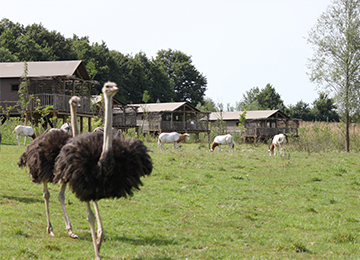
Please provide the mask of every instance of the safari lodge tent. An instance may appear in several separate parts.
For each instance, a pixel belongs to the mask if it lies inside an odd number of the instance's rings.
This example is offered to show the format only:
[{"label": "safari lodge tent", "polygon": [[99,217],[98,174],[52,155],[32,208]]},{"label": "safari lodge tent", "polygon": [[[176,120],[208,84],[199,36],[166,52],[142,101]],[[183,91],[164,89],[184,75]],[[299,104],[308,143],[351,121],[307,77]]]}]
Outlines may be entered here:
[{"label": "safari lodge tent", "polygon": [[[255,110],[253,111],[246,111],[245,119],[247,119],[243,125],[245,129],[242,133],[242,137],[247,141],[251,141],[264,140],[271,139],[275,134],[282,133],[294,136],[298,136],[299,119],[292,119],[280,110]],[[238,127],[241,123],[239,120],[241,115],[244,111],[237,111],[233,112],[212,112],[210,115],[209,120],[214,127],[216,121],[220,120],[225,122],[226,131],[229,133],[238,132],[242,130]]]},{"label": "safari lodge tent", "polygon": [[[69,100],[71,96],[76,95],[81,97],[81,107],[77,109],[79,120],[80,118],[80,131],[83,131],[83,118],[88,118],[88,124],[89,132],[91,129],[91,119],[93,116],[91,109],[91,92],[92,88],[97,82],[91,80],[85,66],[81,60],[71,60],[67,61],[55,61],[19,62],[6,62],[0,63],[0,116],[4,119],[11,117],[20,117],[24,112],[25,116],[25,121],[32,120],[36,125],[42,116],[41,110],[49,106],[53,106],[48,110],[47,116],[43,119],[51,125],[56,125],[56,120],[60,118],[65,122],[70,115]],[[25,94],[28,102],[25,107],[21,109],[18,103],[19,99],[19,90],[21,83],[28,80],[28,86]],[[49,118],[56,118],[52,123]]]},{"label": "safari lodge tent", "polygon": [[210,112],[202,112],[187,102],[172,102],[170,103],[158,103],[136,104],[132,104],[138,107],[137,118],[137,125],[141,128],[143,133],[157,134],[164,132],[195,133],[198,141],[200,132],[208,133],[208,137],[210,133],[208,122]]}]

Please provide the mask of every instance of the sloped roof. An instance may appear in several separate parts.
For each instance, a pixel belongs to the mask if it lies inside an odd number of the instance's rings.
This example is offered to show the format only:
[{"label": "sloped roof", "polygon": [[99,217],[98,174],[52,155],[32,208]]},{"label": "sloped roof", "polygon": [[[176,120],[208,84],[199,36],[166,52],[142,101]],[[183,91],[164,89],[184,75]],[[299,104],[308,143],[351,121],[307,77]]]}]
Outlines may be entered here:
[{"label": "sloped roof", "polygon": [[[289,118],[289,117],[279,110],[255,110],[251,111],[247,111],[246,114],[246,120],[251,120],[266,119],[272,117],[274,114],[279,113],[284,117],[282,118]],[[223,113],[217,112],[212,112],[210,115],[209,121],[216,121],[217,119],[221,119],[225,121],[228,120],[239,120],[240,116],[244,111],[236,111],[234,112],[221,112]]]},{"label": "sloped roof", "polygon": [[171,112],[176,110],[186,105],[187,106],[192,110],[195,111],[199,112],[201,111],[197,109],[187,102],[171,102],[169,103],[157,103],[137,104],[133,104],[131,105],[138,106],[139,106],[138,113],[144,113],[144,109],[147,112]]},{"label": "sloped roof", "polygon": [[[45,61],[27,62],[28,68],[28,78],[47,77],[73,77],[73,76],[87,80],[91,80],[88,74],[85,66],[81,60],[69,60],[67,61]],[[0,78],[20,78],[24,76],[24,62],[2,62],[0,65]]]}]

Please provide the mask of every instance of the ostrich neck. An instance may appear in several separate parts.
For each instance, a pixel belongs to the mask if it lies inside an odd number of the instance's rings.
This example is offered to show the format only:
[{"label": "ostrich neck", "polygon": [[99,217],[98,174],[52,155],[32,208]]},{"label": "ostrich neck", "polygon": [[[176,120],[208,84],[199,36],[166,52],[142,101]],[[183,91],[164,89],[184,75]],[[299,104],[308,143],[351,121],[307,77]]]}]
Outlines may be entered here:
[{"label": "ostrich neck", "polygon": [[102,151],[103,153],[108,151],[111,150],[112,146],[112,109],[111,102],[112,98],[107,96],[108,95],[104,95],[105,108],[104,129],[104,136],[103,149]]},{"label": "ostrich neck", "polygon": [[75,107],[71,105],[70,108],[71,122],[72,128],[72,132],[74,138],[79,132],[77,122],[77,118],[76,109]]}]

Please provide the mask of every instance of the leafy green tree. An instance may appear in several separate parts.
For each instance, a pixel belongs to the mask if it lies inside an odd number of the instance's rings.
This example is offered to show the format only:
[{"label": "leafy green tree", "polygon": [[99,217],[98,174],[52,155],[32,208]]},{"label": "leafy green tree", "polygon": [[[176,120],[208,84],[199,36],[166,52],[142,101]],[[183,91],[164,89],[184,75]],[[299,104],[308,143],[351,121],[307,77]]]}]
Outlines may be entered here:
[{"label": "leafy green tree", "polygon": [[313,117],[314,120],[319,121],[332,121],[339,122],[339,116],[336,111],[337,107],[334,103],[333,99],[329,98],[327,94],[323,92],[319,94],[319,98],[314,101],[313,104],[313,108],[311,109],[311,113]]},{"label": "leafy green tree", "polygon": [[308,43],[312,45],[314,53],[308,64],[310,80],[315,83],[320,87],[333,94],[339,110],[345,120],[345,148],[348,153],[350,149],[350,137],[349,133],[350,117],[359,112],[360,81],[359,83],[360,65],[360,0],[334,0],[324,13],[318,19],[316,24],[309,32]]},{"label": "leafy green tree", "polygon": [[291,118],[295,118],[304,120],[305,121],[311,121],[314,119],[312,113],[311,114],[311,109],[309,104],[301,100],[302,101],[297,102],[296,105],[290,105],[288,109],[286,111],[287,115]]},{"label": "leafy green tree", "polygon": [[[148,89],[148,83],[145,77],[145,70],[140,62],[129,55],[124,55],[118,52],[113,52],[113,50],[110,54],[116,65],[116,72],[114,75],[111,69],[112,75],[117,77],[111,80],[113,80],[118,83],[120,89],[118,95],[123,102],[130,103],[141,103],[144,91]],[[150,96],[152,94],[149,92]]]},{"label": "leafy green tree", "polygon": [[21,35],[16,39],[17,51],[16,56],[22,61],[38,61],[47,60],[42,48],[29,36],[25,35]]},{"label": "leafy green tree", "polygon": [[173,98],[173,94],[170,88],[170,84],[169,79],[166,73],[162,70],[161,70],[160,66],[156,60],[152,60],[148,59],[145,53],[141,52],[136,54],[134,58],[141,64],[144,70],[144,76],[148,85],[146,87],[151,97],[149,101],[153,103],[157,101],[165,102],[169,101]]},{"label": "leafy green tree", "polygon": [[16,41],[16,38],[13,33],[9,30],[5,29],[6,30],[2,32],[0,36],[0,45],[2,48],[7,49],[10,53],[14,55],[15,54],[18,52]]},{"label": "leafy green tree", "polygon": [[15,62],[19,61],[16,55],[14,55],[7,49],[3,47],[0,47],[0,62]]},{"label": "leafy green tree", "polygon": [[187,101],[195,105],[199,102],[203,102],[203,98],[207,87],[207,81],[206,77],[199,72],[192,63],[191,57],[179,51],[174,51],[170,49],[166,50],[161,50],[157,52],[156,60],[163,70],[165,71],[169,78],[170,83],[170,87],[174,94],[174,101]]},{"label": "leafy green tree", "polygon": [[260,91],[258,87],[254,87],[249,90],[250,91],[245,91],[245,92],[241,101],[240,102],[236,102],[235,108],[237,111],[254,110],[258,110],[258,106],[259,106],[257,99],[258,94],[259,96]]},{"label": "leafy green tree", "polygon": [[217,111],[215,102],[209,97],[205,97],[204,100],[203,104],[200,102],[199,101],[196,107],[198,109],[201,111],[214,112],[216,112]]},{"label": "leafy green tree", "polygon": [[41,24],[33,24],[25,27],[25,34],[29,37],[36,42],[36,43],[42,50],[44,57],[41,57],[45,60],[63,60],[76,59],[76,55],[72,52],[71,45],[71,39],[67,39],[59,33],[55,31],[49,31]]},{"label": "leafy green tree", "polygon": [[262,110],[268,110],[277,109],[284,110],[285,107],[283,102],[280,96],[275,90],[275,88],[273,88],[271,84],[267,84],[265,88],[260,91],[256,98],[259,104],[259,108]]}]

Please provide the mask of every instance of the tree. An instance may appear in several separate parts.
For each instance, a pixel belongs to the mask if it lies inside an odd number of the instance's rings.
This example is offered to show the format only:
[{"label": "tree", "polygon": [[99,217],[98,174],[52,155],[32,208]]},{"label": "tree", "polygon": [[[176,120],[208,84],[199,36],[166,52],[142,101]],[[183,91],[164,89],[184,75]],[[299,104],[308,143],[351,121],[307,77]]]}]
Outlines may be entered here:
[{"label": "tree", "polygon": [[242,101],[238,102],[236,102],[235,108],[237,111],[252,110],[258,110],[258,104],[257,97],[260,92],[259,88],[258,87],[254,87],[244,93],[246,94],[243,94],[243,98]]},{"label": "tree", "polygon": [[134,58],[141,64],[144,70],[144,76],[147,83],[146,87],[148,92],[149,92],[150,98],[149,102],[153,103],[157,101],[164,102],[170,101],[174,96],[171,90],[168,76],[161,67],[156,60],[152,59],[152,60],[148,59],[145,53],[141,52],[136,54]]},{"label": "tree", "polygon": [[3,47],[0,47],[0,62],[17,62],[18,60],[18,59],[15,54],[14,56],[8,49],[7,49]]},{"label": "tree", "polygon": [[313,57],[309,59],[308,66],[310,80],[333,95],[337,104],[339,111],[345,119],[345,149],[349,153],[350,145],[349,131],[350,121],[350,116],[356,114],[359,109],[360,83],[359,79],[360,69],[360,0],[334,0],[324,13],[320,17],[315,25],[309,32],[308,39],[308,43],[312,45],[314,52]]},{"label": "tree", "polygon": [[217,110],[216,107],[216,103],[209,97],[205,97],[204,100],[204,104],[203,104],[200,102],[199,101],[196,107],[198,109],[201,111],[214,112],[218,111]]},{"label": "tree", "polygon": [[336,106],[333,101],[333,99],[329,98],[327,94],[325,93],[319,93],[319,98],[314,101],[313,103],[313,107],[311,111],[312,117],[313,115],[314,120],[319,121],[332,121],[339,122],[339,116],[336,111]]},{"label": "tree", "polygon": [[170,49],[166,50],[161,50],[157,52],[156,60],[163,70],[168,75],[170,82],[170,87],[174,95],[174,101],[186,101],[191,103],[195,105],[199,102],[203,102],[203,97],[204,97],[207,85],[207,81],[206,77],[201,74],[195,67],[192,63],[191,57],[179,51],[174,51]]},{"label": "tree", "polygon": [[283,110],[285,107],[283,102],[280,96],[275,90],[275,88],[273,88],[271,84],[267,84],[265,88],[260,91],[256,98],[259,104],[259,108],[262,110],[267,110],[278,109]]},{"label": "tree", "polygon": [[294,118],[301,119],[305,121],[312,121],[313,119],[313,117],[311,113],[311,109],[308,103],[305,102],[301,100],[302,101],[297,102],[295,106],[291,105],[289,107],[286,111],[290,118]]}]

